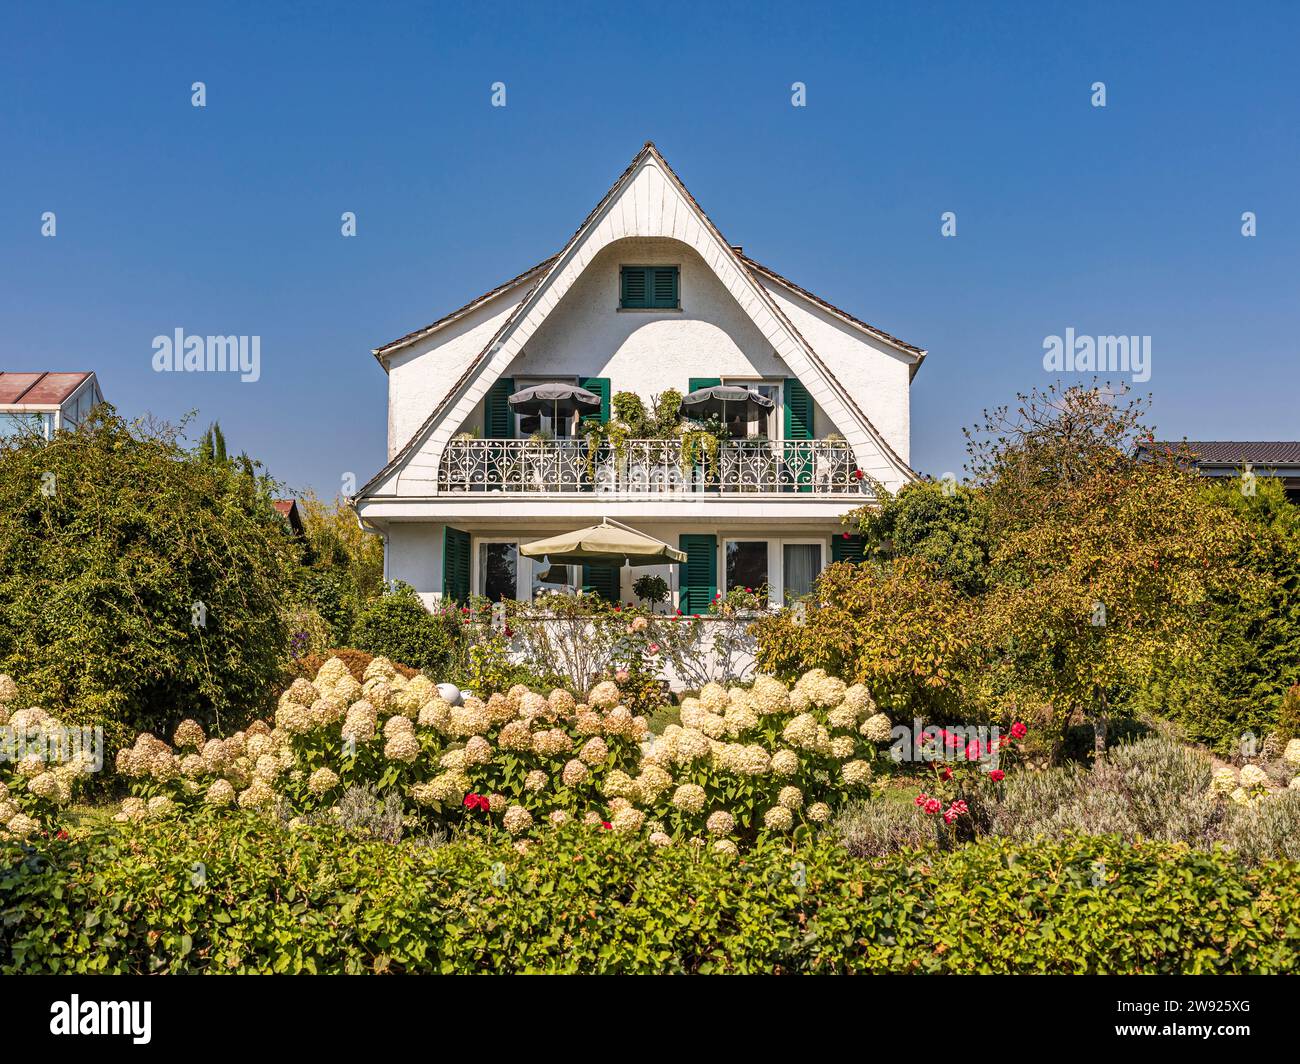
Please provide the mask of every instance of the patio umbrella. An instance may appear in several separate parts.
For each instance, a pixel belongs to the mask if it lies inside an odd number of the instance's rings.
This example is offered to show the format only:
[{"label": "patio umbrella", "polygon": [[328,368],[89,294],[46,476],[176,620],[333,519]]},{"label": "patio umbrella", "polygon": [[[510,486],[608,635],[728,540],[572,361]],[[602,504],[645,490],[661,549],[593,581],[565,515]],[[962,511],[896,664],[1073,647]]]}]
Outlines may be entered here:
[{"label": "patio umbrella", "polygon": [[750,414],[769,411],[775,406],[773,400],[752,389],[741,386],[718,385],[695,390],[684,396],[681,405],[681,413],[692,419],[702,419],[716,414],[726,421],[729,415],[739,415],[748,418]]},{"label": "patio umbrella", "polygon": [[600,524],[522,545],[519,552],[529,558],[543,558],[552,564],[583,563],[641,566],[686,561],[686,554],[668,544],[605,517]]},{"label": "patio umbrella", "polygon": [[589,390],[565,382],[548,382],[523,389],[510,395],[507,400],[513,412],[524,415],[552,414],[552,425],[557,424],[559,413],[595,413],[600,410],[601,398]]}]

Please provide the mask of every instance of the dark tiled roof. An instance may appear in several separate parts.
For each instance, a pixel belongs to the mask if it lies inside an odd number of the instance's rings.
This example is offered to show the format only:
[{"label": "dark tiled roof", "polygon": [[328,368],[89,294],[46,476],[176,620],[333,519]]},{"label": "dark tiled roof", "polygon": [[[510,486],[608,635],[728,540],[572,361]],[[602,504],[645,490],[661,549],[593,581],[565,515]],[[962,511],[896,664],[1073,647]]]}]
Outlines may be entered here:
[{"label": "dark tiled roof", "polygon": [[543,261],[433,322],[376,349],[372,352],[382,365],[385,356],[395,350],[421,339],[441,327],[457,319],[498,295],[532,278],[553,264],[558,254]]},{"label": "dark tiled roof", "polygon": [[92,375],[87,372],[0,372],[0,404],[58,405],[62,403],[82,384]]},{"label": "dark tiled roof", "polygon": [[1190,453],[1200,465],[1217,465],[1240,466],[1246,463],[1263,466],[1280,465],[1300,465],[1300,441],[1158,441],[1142,445],[1144,450],[1177,453],[1182,449]]}]

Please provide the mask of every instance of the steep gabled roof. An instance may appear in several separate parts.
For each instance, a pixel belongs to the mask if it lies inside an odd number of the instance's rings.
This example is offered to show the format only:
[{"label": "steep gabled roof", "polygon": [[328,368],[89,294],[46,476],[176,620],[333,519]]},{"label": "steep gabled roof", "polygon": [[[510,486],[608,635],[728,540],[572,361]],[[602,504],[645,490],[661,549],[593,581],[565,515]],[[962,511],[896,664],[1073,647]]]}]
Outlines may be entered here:
[{"label": "steep gabled roof", "polygon": [[[492,337],[431,412],[419,430],[357,494],[360,499],[395,472],[400,476],[409,459],[432,437],[445,414],[462,404],[466,415],[481,397],[470,393],[485,390],[521,352],[526,343],[601,246],[621,237],[667,235],[692,245],[771,344],[778,356],[793,366],[827,414],[845,430],[851,442],[869,443],[887,466],[904,479],[914,480],[917,476],[887,442],[760,282],[756,268],[723,236],[652,142],[647,142],[580,225],[559,254],[497,289],[496,294],[533,278],[532,284]],[[689,205],[688,216],[680,219],[673,209],[670,234],[637,231],[637,222],[652,215],[649,200],[659,193],[659,222],[667,218],[669,189]],[[633,181],[647,163],[653,163],[669,185],[659,188],[647,177],[646,202],[637,202]],[[901,349],[900,342],[876,329],[870,334]],[[622,213],[603,213],[632,190],[622,202]],[[596,241],[594,250],[586,243],[598,229],[605,244]],[[391,351],[404,343],[405,338],[376,351]],[[837,313],[870,331],[871,327],[841,312]],[[426,470],[436,466],[437,444],[432,461],[424,464]],[[436,470],[413,479],[431,481]],[[425,336],[440,324],[436,322],[419,333]],[[908,345],[907,352],[918,356],[924,353]],[[481,305],[492,292],[469,305]],[[632,214],[632,232],[628,225],[628,211]]]},{"label": "steep gabled roof", "polygon": [[751,272],[764,276],[790,291],[817,305],[842,321],[867,335],[904,353],[914,356],[910,371],[910,377],[914,377],[927,352],[863,321],[802,287],[768,267],[754,260],[742,252],[738,253]]},{"label": "steep gabled roof", "polygon": [[392,353],[427,337],[442,328],[455,322],[496,297],[524,283],[534,279],[554,262],[558,255],[554,255],[469,302],[432,323],[405,335],[381,347],[372,350],[373,355],[387,369],[385,358]]}]

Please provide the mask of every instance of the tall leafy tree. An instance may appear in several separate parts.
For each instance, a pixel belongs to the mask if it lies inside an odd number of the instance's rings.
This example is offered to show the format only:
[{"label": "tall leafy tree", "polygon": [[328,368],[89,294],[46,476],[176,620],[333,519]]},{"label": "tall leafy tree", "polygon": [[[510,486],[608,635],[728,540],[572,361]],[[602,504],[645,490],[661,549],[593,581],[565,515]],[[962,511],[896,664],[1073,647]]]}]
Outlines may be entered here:
[{"label": "tall leafy tree", "polygon": [[59,433],[49,442],[27,437],[0,441],[0,672],[10,672],[41,704],[68,709],[70,720],[105,724],[112,742],[140,728],[166,729],[187,715],[209,723],[229,722],[263,706],[287,658],[286,601],[295,576],[295,552],[283,522],[273,508],[271,481],[250,477],[224,463],[199,461],[179,443],[179,427],[128,425],[106,405],[76,432]]},{"label": "tall leafy tree", "polygon": [[886,560],[898,557],[918,557],[930,561],[941,576],[967,595],[979,594],[985,589],[990,548],[986,500],[981,490],[959,485],[926,482],[907,486],[877,507],[865,507],[850,514],[850,521],[858,526],[865,539],[867,552],[877,559]]},{"label": "tall leafy tree", "polygon": [[1127,395],[1086,386],[1058,387],[1018,397],[1017,405],[991,411],[970,435],[971,471],[986,491],[991,547],[989,589],[981,609],[985,644],[999,652],[993,667],[1002,671],[1008,690],[1051,707],[1059,735],[1080,715],[1095,726],[1097,752],[1104,750],[1108,718],[1124,691],[1139,683],[1169,657],[1190,658],[1212,633],[1216,596],[1242,577],[1236,562],[1244,538],[1242,523],[1208,501],[1193,468],[1179,459],[1147,460],[1136,444],[1152,437],[1144,422],[1146,403]]}]

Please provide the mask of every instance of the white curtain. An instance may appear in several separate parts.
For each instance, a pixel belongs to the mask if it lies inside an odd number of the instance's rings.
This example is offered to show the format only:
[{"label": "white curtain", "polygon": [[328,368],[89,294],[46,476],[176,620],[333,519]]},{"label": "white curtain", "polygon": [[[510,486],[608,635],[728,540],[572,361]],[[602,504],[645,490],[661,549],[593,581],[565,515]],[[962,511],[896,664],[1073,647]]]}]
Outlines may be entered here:
[{"label": "white curtain", "polygon": [[784,596],[788,603],[812,592],[813,583],[818,573],[820,558],[820,546],[816,544],[786,544],[783,548],[783,572]]}]

